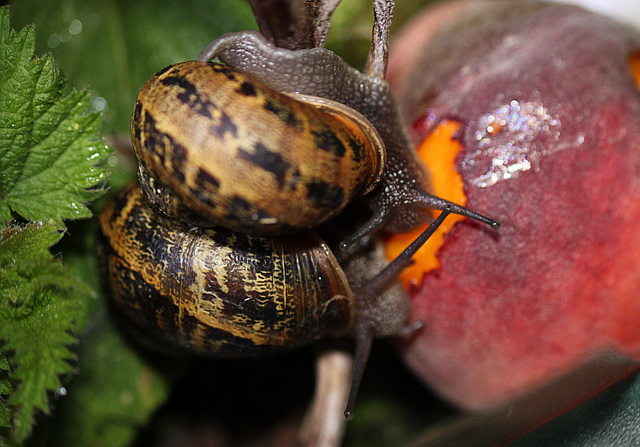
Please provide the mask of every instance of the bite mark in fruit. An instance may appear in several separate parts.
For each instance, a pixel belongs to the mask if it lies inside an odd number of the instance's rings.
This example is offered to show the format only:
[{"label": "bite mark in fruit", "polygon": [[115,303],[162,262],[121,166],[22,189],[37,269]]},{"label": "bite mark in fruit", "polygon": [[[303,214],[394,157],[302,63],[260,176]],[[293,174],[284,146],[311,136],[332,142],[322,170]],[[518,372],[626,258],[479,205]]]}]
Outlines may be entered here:
[{"label": "bite mark in fruit", "polygon": [[[421,159],[430,170],[432,187],[435,195],[462,205],[466,205],[466,197],[462,178],[455,168],[457,156],[461,148],[460,142],[456,140],[455,136],[461,125],[457,122],[452,120],[444,120],[427,136],[417,150]],[[439,267],[437,253],[444,241],[444,237],[453,227],[455,223],[465,219],[463,216],[451,214],[415,255],[413,264],[402,273],[401,279],[406,286],[418,287],[424,273]],[[391,235],[386,244],[386,254],[389,259],[394,259],[427,228],[427,223],[412,233]],[[434,218],[441,212],[433,209],[432,214]]]},{"label": "bite mark in fruit", "polygon": [[629,67],[632,76],[635,82],[637,88],[640,90],[640,51],[631,54],[629,58]]}]

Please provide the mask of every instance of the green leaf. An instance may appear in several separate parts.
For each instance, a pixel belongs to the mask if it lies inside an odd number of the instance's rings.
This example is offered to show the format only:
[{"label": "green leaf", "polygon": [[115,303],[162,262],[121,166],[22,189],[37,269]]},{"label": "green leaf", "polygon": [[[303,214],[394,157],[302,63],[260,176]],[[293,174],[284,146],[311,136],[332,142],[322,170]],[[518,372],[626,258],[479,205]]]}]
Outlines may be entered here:
[{"label": "green leaf", "polygon": [[48,444],[58,447],[74,447],[78,446],[109,447],[128,446],[142,426],[146,425],[151,416],[158,406],[165,402],[168,395],[168,381],[145,361],[139,352],[135,351],[114,325],[106,321],[101,321],[92,335],[84,340],[80,350],[80,374],[67,386],[67,396],[62,402],[55,416],[51,438],[56,442]]},{"label": "green leaf", "polygon": [[8,407],[2,401],[2,405],[0,405],[0,427],[10,427],[11,413]]},{"label": "green leaf", "polygon": [[74,373],[75,354],[68,348],[76,342],[73,335],[86,319],[87,302],[92,299],[91,293],[86,286],[73,277],[49,252],[48,248],[62,236],[53,224],[32,223],[28,225],[5,227],[0,234],[0,340],[2,351],[9,354],[9,361],[13,367],[10,377],[13,388],[7,403],[13,409],[12,422],[13,435],[18,442],[29,436],[37,409],[48,415],[50,408],[48,393],[60,391],[62,385],[60,376]]},{"label": "green leaf", "polygon": [[11,423],[11,413],[5,402],[5,397],[11,393],[12,389],[9,379],[10,364],[4,355],[0,352],[0,427],[10,427]]},{"label": "green leaf", "polygon": [[26,27],[19,32],[9,29],[9,8],[3,7],[0,12],[0,220],[7,223],[11,217],[10,209],[31,221],[52,221],[63,227],[62,218],[80,218],[92,216],[85,203],[96,198],[103,192],[94,188],[107,174],[98,166],[109,152],[108,146],[94,138],[100,121],[100,114],[84,114],[89,101],[90,92],[73,90],[65,96],[67,81],[65,75],[58,69],[50,55],[39,58],[33,58],[34,27]]}]

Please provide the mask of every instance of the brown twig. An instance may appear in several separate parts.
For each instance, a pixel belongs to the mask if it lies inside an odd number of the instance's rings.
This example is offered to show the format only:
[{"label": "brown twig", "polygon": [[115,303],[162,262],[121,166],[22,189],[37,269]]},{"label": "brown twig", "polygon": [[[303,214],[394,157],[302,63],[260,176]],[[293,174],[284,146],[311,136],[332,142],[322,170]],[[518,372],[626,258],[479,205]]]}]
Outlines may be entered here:
[{"label": "brown twig", "polygon": [[309,48],[313,47],[313,40],[314,30],[316,25],[312,16],[312,9],[307,2],[299,0],[249,0],[252,9],[260,30],[263,34],[277,46],[292,50]]},{"label": "brown twig", "polygon": [[316,389],[313,402],[307,410],[299,435],[300,444],[306,447],[336,447],[340,445],[345,431],[346,423],[343,412],[348,393],[353,363],[353,353],[337,348],[328,348],[321,351],[316,361]]},{"label": "brown twig", "polygon": [[365,69],[365,73],[372,77],[383,78],[385,77],[388,59],[389,45],[389,31],[392,21],[395,4],[395,0],[373,0],[374,16],[374,23],[372,35],[372,44],[371,48]]}]

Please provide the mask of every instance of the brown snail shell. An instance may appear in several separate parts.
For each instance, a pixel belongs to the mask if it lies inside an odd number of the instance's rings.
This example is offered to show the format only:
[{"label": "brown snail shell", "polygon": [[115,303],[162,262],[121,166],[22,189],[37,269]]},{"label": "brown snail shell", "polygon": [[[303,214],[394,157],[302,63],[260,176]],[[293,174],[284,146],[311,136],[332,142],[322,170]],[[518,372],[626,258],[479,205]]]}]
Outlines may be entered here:
[{"label": "brown snail shell", "polygon": [[353,297],[348,282],[330,250],[313,231],[283,239],[254,236],[219,228],[199,228],[160,216],[148,208],[138,185],[134,183],[117,194],[100,214],[99,257],[116,305],[135,325],[163,342],[200,354],[225,357],[247,357],[274,353],[294,348],[328,335],[339,336],[347,333],[353,324],[354,314]]},{"label": "brown snail shell", "polygon": [[[136,102],[132,122],[132,141],[141,165],[156,182],[211,224],[243,232],[264,235],[281,235],[316,227],[337,214],[351,201],[372,190],[383,174],[385,162],[384,144],[371,124],[356,111],[334,101],[306,96],[280,93],[226,65],[189,61],[168,67],[153,76],[142,89]],[[161,211],[172,217],[185,218],[181,211],[169,207]],[[148,179],[139,175],[144,190]]]}]

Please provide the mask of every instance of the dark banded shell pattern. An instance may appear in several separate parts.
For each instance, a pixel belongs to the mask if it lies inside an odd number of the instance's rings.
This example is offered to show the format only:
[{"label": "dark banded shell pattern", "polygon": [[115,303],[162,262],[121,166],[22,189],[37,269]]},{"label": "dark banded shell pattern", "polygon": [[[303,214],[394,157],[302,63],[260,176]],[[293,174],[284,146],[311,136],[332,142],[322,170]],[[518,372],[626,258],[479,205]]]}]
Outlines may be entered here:
[{"label": "dark banded shell pattern", "polygon": [[[315,227],[335,216],[351,201],[371,190],[382,177],[385,161],[384,144],[371,124],[356,111],[331,100],[295,97],[277,92],[226,65],[189,61],[168,67],[153,76],[141,90],[136,103],[132,120],[132,138],[135,151],[144,170],[139,177],[144,191],[150,175],[160,185],[214,225],[252,234],[273,236],[293,233]],[[184,213],[170,207],[163,210],[166,215],[184,219]]]},{"label": "dark banded shell pattern", "polygon": [[343,336],[353,326],[354,308],[350,287],[336,260],[324,242],[313,231],[283,239],[252,236],[223,229],[203,229],[159,216],[148,208],[137,182],[124,189],[111,200],[101,214],[98,248],[102,269],[118,308],[135,327],[162,342],[200,354],[224,357],[247,357],[271,354],[301,346],[324,336]]}]

